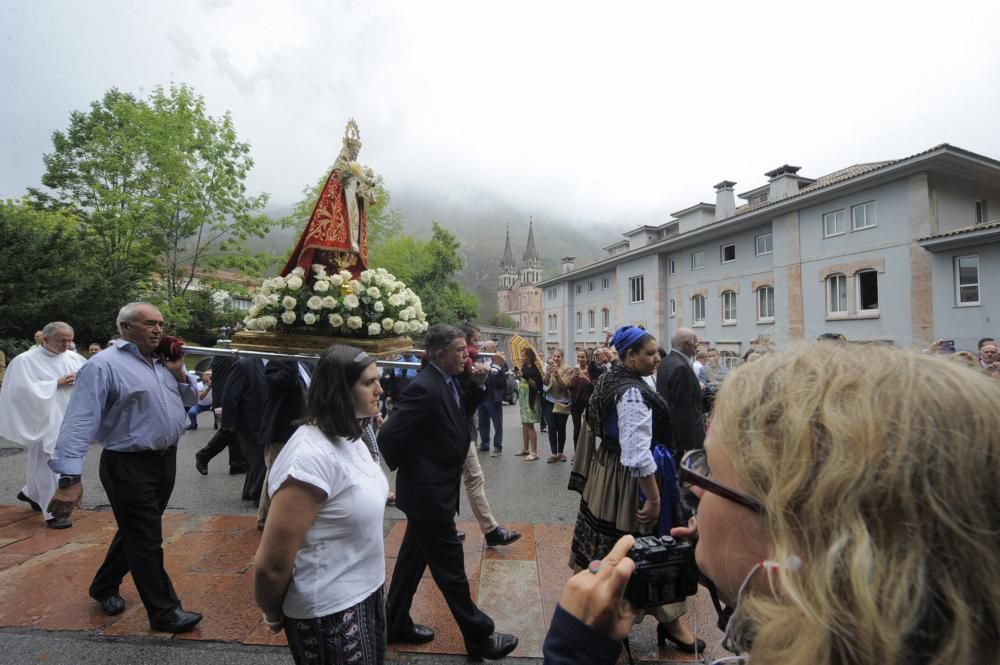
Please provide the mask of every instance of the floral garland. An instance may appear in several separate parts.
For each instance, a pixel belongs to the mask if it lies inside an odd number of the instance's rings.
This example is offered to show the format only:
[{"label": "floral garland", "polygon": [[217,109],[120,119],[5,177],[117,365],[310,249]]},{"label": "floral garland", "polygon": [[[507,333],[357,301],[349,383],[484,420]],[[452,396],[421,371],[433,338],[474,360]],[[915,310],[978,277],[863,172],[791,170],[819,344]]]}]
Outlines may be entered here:
[{"label": "floral garland", "polygon": [[311,289],[305,284],[305,270],[298,266],[290,274],[264,280],[262,287],[254,296],[253,304],[244,322],[248,330],[270,331],[280,324],[295,329],[327,331],[334,335],[364,337],[383,337],[425,332],[428,327],[419,297],[401,281],[382,268],[362,271],[356,281],[347,270],[327,275],[325,266],[313,263],[314,281]]}]

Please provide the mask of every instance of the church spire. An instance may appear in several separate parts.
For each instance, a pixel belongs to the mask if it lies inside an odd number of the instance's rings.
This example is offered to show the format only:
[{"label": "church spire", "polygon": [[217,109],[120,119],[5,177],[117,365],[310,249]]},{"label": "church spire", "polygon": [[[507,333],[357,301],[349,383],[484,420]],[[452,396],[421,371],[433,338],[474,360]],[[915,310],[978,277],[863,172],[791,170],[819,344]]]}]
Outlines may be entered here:
[{"label": "church spire", "polygon": [[529,215],[529,230],[527,244],[522,259],[526,266],[538,268],[540,260],[535,245],[533,230],[533,219]]},{"label": "church spire", "polygon": [[506,268],[515,268],[515,264],[510,240],[509,227],[508,223],[506,237],[506,242],[503,257],[500,265],[501,269]]}]

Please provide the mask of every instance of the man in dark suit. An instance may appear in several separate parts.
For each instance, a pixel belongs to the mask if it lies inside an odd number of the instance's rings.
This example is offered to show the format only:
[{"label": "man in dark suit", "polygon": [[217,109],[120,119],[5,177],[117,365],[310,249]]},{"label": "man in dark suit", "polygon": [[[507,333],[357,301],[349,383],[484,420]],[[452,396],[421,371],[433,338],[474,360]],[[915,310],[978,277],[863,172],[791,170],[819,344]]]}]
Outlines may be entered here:
[{"label": "man in dark suit", "polygon": [[671,338],[671,352],[662,360],[657,373],[656,383],[657,391],[667,402],[672,434],[670,449],[677,459],[689,450],[704,447],[705,427],[701,386],[693,371],[693,361],[697,351],[698,338],[692,330],[680,327]]},{"label": "man in dark suit", "polygon": [[271,360],[265,370],[265,397],[261,424],[260,441],[263,448],[263,461],[265,468],[258,517],[258,529],[262,530],[269,510],[270,498],[266,490],[269,470],[283,447],[298,427],[298,422],[304,413],[308,384],[315,364],[309,361],[301,362],[291,359]]},{"label": "man in dark suit", "polygon": [[[200,474],[207,475],[209,462],[224,449],[228,447],[229,463],[229,474],[234,475],[246,472],[247,463],[243,456],[238,439],[233,431],[220,428],[213,436],[207,444],[195,454],[195,466]],[[211,363],[212,379],[212,406],[213,412],[217,413],[221,410],[225,387],[230,371],[234,361],[229,356],[214,356]]]},{"label": "man in dark suit", "polygon": [[420,643],[432,640],[435,632],[428,627],[414,624],[410,616],[412,600],[425,569],[429,564],[435,582],[443,594],[462,633],[469,657],[496,659],[504,657],[517,647],[517,637],[494,632],[494,622],[473,603],[465,573],[462,545],[457,537],[454,517],[458,509],[462,470],[469,448],[466,418],[485,398],[484,384],[488,371],[483,365],[474,365],[470,372],[471,379],[463,391],[455,377],[463,372],[468,357],[464,335],[460,329],[445,325],[435,325],[427,332],[425,344],[429,363],[402,393],[394,411],[379,432],[379,446],[389,469],[398,470],[396,481],[396,505],[407,515],[408,521],[388,593],[386,608],[388,642]]},{"label": "man in dark suit", "polygon": [[222,406],[221,430],[234,432],[238,440],[247,464],[246,474],[242,494],[242,500],[259,501],[264,474],[263,450],[259,442],[262,412],[265,394],[264,371],[264,363],[261,359],[243,358],[233,364],[225,385]]}]

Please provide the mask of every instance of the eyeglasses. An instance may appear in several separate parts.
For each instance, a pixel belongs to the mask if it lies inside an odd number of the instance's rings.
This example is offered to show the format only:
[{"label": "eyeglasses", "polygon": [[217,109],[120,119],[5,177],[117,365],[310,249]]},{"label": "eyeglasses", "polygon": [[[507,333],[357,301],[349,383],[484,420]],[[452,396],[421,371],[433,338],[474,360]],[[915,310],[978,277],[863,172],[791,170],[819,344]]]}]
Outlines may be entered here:
[{"label": "eyeglasses", "polygon": [[705,449],[690,450],[683,456],[679,468],[679,478],[681,486],[686,489],[693,485],[697,486],[706,491],[741,505],[762,516],[766,511],[764,505],[757,500],[744,494],[718,483],[710,478],[710,472]]}]

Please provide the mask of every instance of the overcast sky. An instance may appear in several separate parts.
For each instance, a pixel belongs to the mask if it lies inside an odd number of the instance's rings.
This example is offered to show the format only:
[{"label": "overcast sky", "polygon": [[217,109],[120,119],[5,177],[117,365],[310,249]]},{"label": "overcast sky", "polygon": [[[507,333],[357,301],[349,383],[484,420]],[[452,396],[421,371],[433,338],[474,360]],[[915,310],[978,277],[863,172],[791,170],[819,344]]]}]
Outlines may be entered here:
[{"label": "overcast sky", "polygon": [[52,130],[66,128],[70,111],[84,109],[112,86],[144,96],[156,85],[186,82],[203,95],[213,116],[230,110],[241,138],[250,143],[256,164],[248,183],[252,192],[268,191],[274,203],[291,203],[336,157],[347,118],[357,119],[365,146],[360,159],[382,174],[391,191],[420,191],[473,203],[477,197],[497,197],[527,215],[557,217],[569,222],[662,223],[675,211],[699,201],[714,202],[713,183],[735,179],[738,193],[765,183],[763,173],[786,162],[802,166],[801,176],[816,177],[854,163],[902,157],[947,142],[1000,159],[1000,1],[936,2],[642,2],[413,2],[87,1],[0,0],[0,198],[18,197],[39,181]]}]

